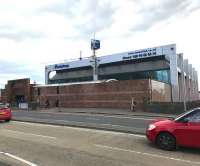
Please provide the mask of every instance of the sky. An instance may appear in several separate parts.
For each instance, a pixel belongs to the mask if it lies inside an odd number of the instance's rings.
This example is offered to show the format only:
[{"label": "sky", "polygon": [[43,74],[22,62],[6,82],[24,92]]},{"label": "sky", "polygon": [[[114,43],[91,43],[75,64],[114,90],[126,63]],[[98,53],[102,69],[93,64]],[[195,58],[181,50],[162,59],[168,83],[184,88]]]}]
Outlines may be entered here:
[{"label": "sky", "polygon": [[106,0],[16,0],[0,0],[0,88],[4,88],[4,84],[9,80],[23,78],[28,78],[40,84],[44,84],[44,71],[45,65],[63,62],[71,59],[75,59],[79,57],[81,51],[83,57],[91,56],[90,41],[94,36],[101,41],[101,49],[97,51],[97,55],[99,56],[122,52],[169,44],[176,43],[177,47],[177,53],[183,53],[185,58],[189,59],[189,63],[193,65],[200,74],[200,64],[199,66],[200,57],[200,0]]}]

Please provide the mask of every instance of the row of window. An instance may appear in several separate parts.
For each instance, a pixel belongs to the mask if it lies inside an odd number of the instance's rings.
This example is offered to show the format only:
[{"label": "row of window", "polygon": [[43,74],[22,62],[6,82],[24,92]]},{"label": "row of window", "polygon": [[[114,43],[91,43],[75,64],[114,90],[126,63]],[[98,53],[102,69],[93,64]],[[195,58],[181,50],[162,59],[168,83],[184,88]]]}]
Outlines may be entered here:
[{"label": "row of window", "polygon": [[[126,73],[121,73],[106,75],[99,75],[99,79],[102,80],[109,79],[126,80],[143,79],[152,79],[167,83],[170,83],[170,74],[168,69],[166,70],[150,71]],[[73,78],[67,79],[49,80],[48,82],[49,84],[62,83],[78,82],[87,81],[92,81],[93,79],[93,77],[91,76],[89,77]]]},{"label": "row of window", "polygon": [[48,84],[52,84],[63,83],[67,83],[78,82],[89,81],[93,80],[93,77],[91,76],[89,77],[84,77],[74,78],[64,79],[50,80],[49,78],[48,83]]},{"label": "row of window", "polygon": [[167,83],[170,83],[170,75],[169,70],[161,70],[157,71],[148,71],[140,72],[128,73],[118,74],[104,75],[100,75],[99,77],[100,81],[102,79],[111,79],[111,78],[119,80],[126,80],[143,79],[150,79],[148,78],[152,79]]}]

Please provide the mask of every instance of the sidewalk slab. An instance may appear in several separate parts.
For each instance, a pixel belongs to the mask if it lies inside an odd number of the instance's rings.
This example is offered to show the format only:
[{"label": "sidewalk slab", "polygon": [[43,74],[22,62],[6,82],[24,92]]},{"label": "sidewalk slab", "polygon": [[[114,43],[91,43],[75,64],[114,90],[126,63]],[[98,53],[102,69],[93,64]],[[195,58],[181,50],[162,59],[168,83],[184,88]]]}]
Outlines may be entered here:
[{"label": "sidewalk slab", "polygon": [[[31,110],[29,111],[34,111],[52,113],[61,113],[59,114],[66,113],[71,113],[88,114],[96,114],[109,115],[113,115],[130,116],[137,116],[154,117],[163,117],[172,118],[176,116],[177,115],[168,114],[156,113],[152,113],[140,111],[133,112],[127,109],[122,109],[100,108],[48,108],[50,109],[45,109]],[[20,111],[19,109],[18,111]]]}]

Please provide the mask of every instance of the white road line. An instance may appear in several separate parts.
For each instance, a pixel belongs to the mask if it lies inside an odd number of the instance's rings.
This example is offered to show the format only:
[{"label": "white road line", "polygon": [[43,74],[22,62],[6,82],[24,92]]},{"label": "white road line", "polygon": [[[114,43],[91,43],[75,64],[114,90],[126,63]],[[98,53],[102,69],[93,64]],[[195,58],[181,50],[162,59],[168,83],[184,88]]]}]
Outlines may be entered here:
[{"label": "white road line", "polygon": [[96,121],[101,119],[90,117],[89,117],[85,119],[91,120],[95,120]]},{"label": "white road line", "polygon": [[[92,122],[94,123],[90,122],[81,122],[75,121],[63,120],[47,119],[35,118],[39,120],[44,120],[42,121],[47,120],[53,122],[62,122],[69,123],[69,125],[72,125],[79,127],[76,125],[78,124],[82,126],[78,126],[81,127],[87,127],[87,125],[91,125],[93,126],[92,127],[96,127],[97,124],[99,128],[100,127],[106,127],[104,126],[111,127],[116,127],[134,129],[134,127],[126,126],[119,125],[115,125],[107,123],[98,123]],[[35,120],[34,118],[24,118],[26,119]],[[37,123],[43,122],[41,121],[37,121]],[[89,126],[90,128],[92,126]],[[137,129],[136,127],[135,129]]]},{"label": "white road line", "polygon": [[37,166],[37,165],[31,162],[21,158],[12,154],[3,152],[0,152],[0,154],[3,154],[9,157],[19,161],[26,164],[30,166]]},{"label": "white road line", "polygon": [[57,128],[64,127],[68,127],[66,126],[62,126],[47,124],[38,123],[28,122],[17,121],[13,121],[9,123],[18,123],[28,125],[42,127],[52,127]]},{"label": "white road line", "polygon": [[[47,120],[62,122],[70,123],[71,122],[72,123],[83,124],[84,126],[90,124],[88,125],[93,125],[106,126],[115,127],[119,127],[124,128],[125,127],[130,128],[130,127],[130,126],[115,125],[108,123],[102,123],[88,122],[82,122],[76,121],[62,120],[57,120],[49,119]],[[135,127],[131,127],[132,128],[133,128]]]},{"label": "white road line", "polygon": [[16,133],[21,134],[30,135],[40,137],[52,139],[56,139],[56,137],[54,137],[43,135],[36,134],[23,132],[19,131],[10,130],[6,129],[3,129],[4,131]]},{"label": "white road line", "polygon": [[57,128],[64,127],[68,127],[66,126],[60,126],[48,124],[44,124],[38,123],[28,122],[16,121],[12,121],[9,123],[18,123],[28,125],[42,127],[52,127]]},{"label": "white road line", "polygon": [[19,123],[29,125],[43,127],[50,127],[59,128],[63,128],[75,130],[84,131],[98,133],[110,134],[121,135],[127,135],[131,136],[136,137],[146,138],[146,136],[137,134],[125,133],[123,133],[112,131],[97,130],[93,129],[83,128],[76,127],[64,126],[59,126],[47,124],[32,123],[30,122],[20,122],[16,121],[13,123]]},{"label": "white road line", "polygon": [[[42,121],[47,120],[47,122],[48,124],[48,121],[55,122],[60,122],[73,123],[80,124],[84,124],[84,126],[89,124],[90,125],[95,125],[104,126],[119,127],[126,127],[130,128],[130,127],[130,126],[115,125],[108,123],[102,123],[88,122],[73,121],[67,120],[61,120],[49,119],[35,118],[25,117],[21,117],[23,121],[23,118],[29,120],[27,119],[32,120],[42,120]],[[40,121],[39,122],[37,121],[36,122],[40,123]],[[131,128],[135,128],[133,127],[131,127]]]},{"label": "white road line", "polygon": [[191,161],[189,160],[185,160],[178,158],[168,157],[166,156],[153,154],[149,153],[145,153],[138,151],[137,151],[126,149],[119,148],[115,147],[107,146],[103,145],[95,144],[96,147],[107,149],[118,151],[129,152],[129,153],[133,153],[145,156],[153,157],[157,158],[161,158],[171,160],[182,162],[192,164],[196,164],[200,165],[200,162]]},{"label": "white road line", "polygon": [[110,118],[123,119],[127,119],[140,120],[154,120],[157,118],[143,118],[135,117],[136,118],[132,117],[119,116],[121,117],[117,116],[112,116],[108,115],[110,116],[100,115],[101,116]]},{"label": "white road line", "polygon": [[120,127],[125,127],[127,126],[115,125],[107,123],[102,123],[104,124],[98,123],[84,122],[77,121],[63,120],[48,119],[38,118],[23,117],[22,118],[21,116],[22,120],[24,119],[33,120],[43,120],[44,121],[45,120],[53,122],[66,122],[67,123],[72,122],[70,123],[84,124],[96,125],[96,124],[104,126],[112,126],[115,127],[113,126]]}]

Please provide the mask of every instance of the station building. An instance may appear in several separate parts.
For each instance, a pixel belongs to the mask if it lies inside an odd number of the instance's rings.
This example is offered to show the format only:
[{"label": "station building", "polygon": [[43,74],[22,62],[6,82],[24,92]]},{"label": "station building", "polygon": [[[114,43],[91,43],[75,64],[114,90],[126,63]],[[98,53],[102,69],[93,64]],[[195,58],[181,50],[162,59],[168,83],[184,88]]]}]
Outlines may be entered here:
[{"label": "station building", "polygon": [[[13,80],[8,81],[3,91],[2,89],[2,101],[10,103],[14,105],[22,103],[30,103],[46,107],[48,102],[49,107],[82,107],[111,108],[130,108],[133,102],[137,102],[137,110],[145,110],[150,103],[162,103],[172,105],[171,103],[183,105],[184,100],[189,105],[195,101],[199,100],[198,81],[197,72],[187,59],[184,59],[182,54],[177,53],[175,44],[137,50],[121,53],[98,57],[82,58],[78,60],[45,66],[45,85],[30,84],[30,78]],[[95,80],[94,73],[95,70],[97,72],[98,80]],[[54,73],[53,77],[51,73]]]},{"label": "station building", "polygon": [[[148,79],[153,80],[167,84],[171,87],[171,101],[176,102],[190,101],[194,101],[199,99],[198,88],[198,76],[197,72],[193,66],[187,61],[189,60],[183,58],[183,54],[178,54],[176,48],[176,44],[171,44],[162,46],[137,50],[126,52],[103,56],[97,58],[98,74],[98,79],[101,80],[115,79],[120,81],[125,80],[135,80]],[[91,56],[90,58],[82,58],[78,60],[57,64],[49,65],[45,67],[45,80],[46,86],[50,86],[50,84],[55,84],[72,83],[86,81],[93,81],[93,76],[94,60]],[[50,77],[51,72],[57,72],[53,77]]]}]

